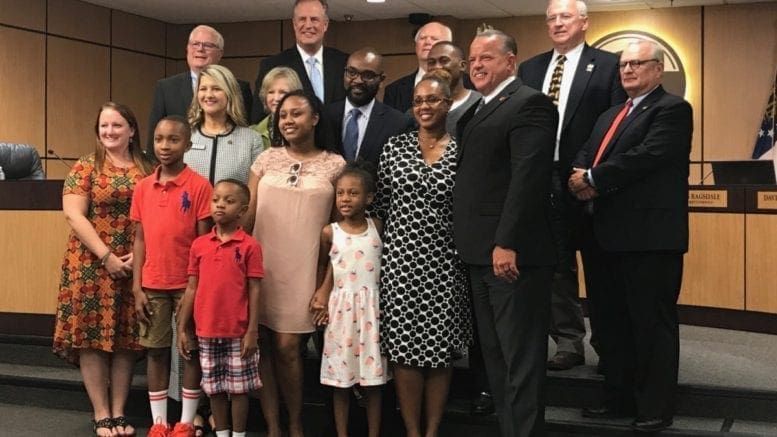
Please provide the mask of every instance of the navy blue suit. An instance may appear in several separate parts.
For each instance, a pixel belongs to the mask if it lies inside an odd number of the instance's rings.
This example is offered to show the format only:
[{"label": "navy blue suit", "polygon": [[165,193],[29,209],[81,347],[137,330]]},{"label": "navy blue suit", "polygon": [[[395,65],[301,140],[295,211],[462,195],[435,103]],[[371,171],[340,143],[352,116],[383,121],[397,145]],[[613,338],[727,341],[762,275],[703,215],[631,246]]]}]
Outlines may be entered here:
[{"label": "navy blue suit", "polygon": [[[407,131],[412,125],[410,118],[406,115],[380,102],[375,100],[359,150],[357,159],[363,159],[372,163],[377,171],[379,160],[383,147],[389,138]],[[343,155],[342,136],[345,102],[344,100],[326,106],[325,110],[332,125],[338,144],[338,149]]]}]

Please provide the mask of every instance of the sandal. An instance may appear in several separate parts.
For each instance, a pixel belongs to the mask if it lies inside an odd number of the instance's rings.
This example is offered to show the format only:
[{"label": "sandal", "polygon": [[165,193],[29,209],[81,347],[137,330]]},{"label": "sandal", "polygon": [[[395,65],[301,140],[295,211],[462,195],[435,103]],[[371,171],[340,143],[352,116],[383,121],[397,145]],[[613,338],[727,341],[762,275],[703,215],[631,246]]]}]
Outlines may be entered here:
[{"label": "sandal", "polygon": [[92,420],[93,428],[93,432],[96,436],[100,436],[97,431],[100,428],[104,428],[110,430],[112,435],[113,433],[114,423],[114,419],[108,417],[98,420]]},{"label": "sandal", "polygon": [[192,424],[194,428],[196,437],[205,436],[212,429],[212,425],[209,423],[212,416],[212,412],[208,403],[201,403],[198,408],[194,419]]},{"label": "sandal", "polygon": [[[113,418],[113,428],[119,427],[124,428],[125,434],[117,434],[120,436],[135,436],[135,427],[131,424],[129,422],[125,416],[120,416]],[[132,432],[126,434],[126,430],[127,426],[132,428]]]}]

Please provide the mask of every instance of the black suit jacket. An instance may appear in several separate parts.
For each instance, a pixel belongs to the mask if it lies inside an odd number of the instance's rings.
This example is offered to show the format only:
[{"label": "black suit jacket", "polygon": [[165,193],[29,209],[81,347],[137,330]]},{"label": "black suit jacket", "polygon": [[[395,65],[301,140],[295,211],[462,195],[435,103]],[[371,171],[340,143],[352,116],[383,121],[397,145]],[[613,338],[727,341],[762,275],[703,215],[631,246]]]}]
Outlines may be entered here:
[{"label": "black suit jacket", "polygon": [[[689,158],[693,125],[691,105],[681,98],[667,93],[659,86],[634,108],[618,127],[597,166],[592,168],[591,174],[599,196],[593,203],[593,228],[596,240],[602,248],[608,251],[686,251],[688,243],[688,188]],[[614,119],[624,105],[619,105],[606,112],[599,118],[587,143],[577,156],[574,165],[580,168],[590,168],[601,142]]]},{"label": "black suit jacket", "polygon": [[[619,59],[615,54],[590,47],[586,44],[583,49],[570,89],[561,130],[559,141],[559,156],[560,174],[565,175],[571,171],[571,165],[582,145],[586,142],[597,119],[603,112],[615,105],[625,102],[627,97],[620,83],[618,65]],[[541,91],[548,66],[552,61],[553,50],[530,58],[519,65],[518,75],[525,84]]]},{"label": "black suit jacket", "polygon": [[[262,59],[260,63],[259,70],[255,83],[254,105],[252,111],[252,121],[257,122],[265,116],[264,106],[259,97],[262,82],[267,73],[273,68],[283,66],[293,69],[299,77],[305,91],[314,94],[312,85],[302,58],[299,53],[296,44],[294,46],[274,56]],[[323,47],[324,96],[324,103],[330,103],[345,99],[345,91],[343,81],[344,70],[347,64],[348,54],[333,48]]]},{"label": "black suit jacket", "polygon": [[[381,153],[384,146],[389,138],[407,131],[412,125],[411,119],[406,115],[380,102],[375,100],[360,148],[357,157],[371,162],[377,170]],[[345,101],[340,101],[326,106],[326,110],[338,143],[338,150],[344,155],[342,143],[342,130],[344,115]]]},{"label": "black suit jacket", "polygon": [[[410,74],[402,77],[393,82],[386,87],[384,92],[383,103],[384,103],[404,113],[408,111],[412,106],[412,101],[415,82],[415,78],[418,72],[418,68]],[[466,88],[475,90],[468,75],[463,74],[462,79]]]},{"label": "black suit jacket", "polygon": [[[146,148],[153,158],[153,131],[158,121],[167,116],[172,115],[179,115],[185,118],[193,97],[192,83],[190,71],[186,72],[162,79],[157,82],[154,92],[154,97],[148,124],[149,132]],[[249,83],[238,79],[242,94],[244,113],[246,117],[246,121],[249,121],[252,104],[252,95]]]},{"label": "black suit jacket", "polygon": [[465,263],[479,265],[491,265],[494,245],[516,250],[518,266],[548,266],[556,264],[556,255],[550,227],[550,194],[553,153],[559,112],[548,97],[516,79],[476,113],[476,104],[459,120],[459,155],[454,194],[454,233],[457,250]]},{"label": "black suit jacket", "polygon": [[402,77],[393,82],[386,87],[384,92],[383,103],[403,113],[405,113],[412,105],[413,92],[415,83],[415,77],[418,71],[417,69],[410,74]]}]

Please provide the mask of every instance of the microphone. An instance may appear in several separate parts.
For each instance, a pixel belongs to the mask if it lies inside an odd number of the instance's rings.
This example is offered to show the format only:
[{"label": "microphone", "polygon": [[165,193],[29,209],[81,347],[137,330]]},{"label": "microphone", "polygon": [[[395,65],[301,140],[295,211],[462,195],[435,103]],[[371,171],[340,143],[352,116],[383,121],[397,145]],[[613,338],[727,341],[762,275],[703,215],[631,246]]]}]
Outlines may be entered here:
[{"label": "microphone", "polygon": [[698,185],[704,185],[705,180],[710,176],[713,174],[713,170],[710,170],[707,174],[702,177]]},{"label": "microphone", "polygon": [[71,166],[52,149],[47,149],[47,154],[51,155],[56,158],[60,162],[69,169],[71,169]]}]

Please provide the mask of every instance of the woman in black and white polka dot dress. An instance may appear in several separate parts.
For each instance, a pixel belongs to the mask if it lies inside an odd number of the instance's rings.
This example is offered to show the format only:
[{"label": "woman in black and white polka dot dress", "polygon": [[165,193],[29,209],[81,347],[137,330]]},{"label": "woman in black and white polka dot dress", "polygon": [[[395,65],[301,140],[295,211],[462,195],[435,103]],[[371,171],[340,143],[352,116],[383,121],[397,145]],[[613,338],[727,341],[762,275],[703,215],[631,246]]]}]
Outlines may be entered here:
[{"label": "woman in black and white polka dot dress", "polygon": [[[472,335],[467,280],[463,265],[455,253],[452,231],[452,205],[457,145],[445,130],[446,115],[451,103],[449,88],[443,80],[425,78],[415,87],[413,109],[420,130],[393,137],[384,147],[380,162],[376,200],[372,210],[385,221],[380,297],[381,320],[380,327],[382,349],[392,365],[400,408],[408,435],[435,435],[443,412],[452,373],[451,362],[468,347]],[[421,411],[426,411],[427,432],[420,431]]]}]

